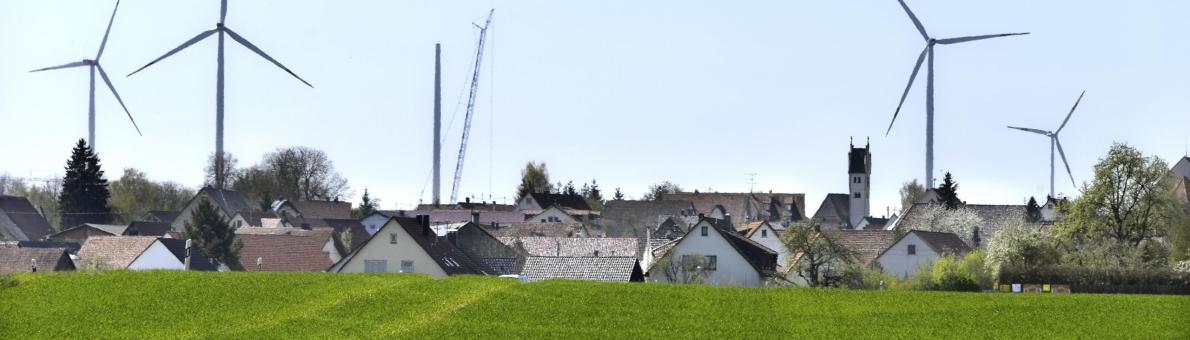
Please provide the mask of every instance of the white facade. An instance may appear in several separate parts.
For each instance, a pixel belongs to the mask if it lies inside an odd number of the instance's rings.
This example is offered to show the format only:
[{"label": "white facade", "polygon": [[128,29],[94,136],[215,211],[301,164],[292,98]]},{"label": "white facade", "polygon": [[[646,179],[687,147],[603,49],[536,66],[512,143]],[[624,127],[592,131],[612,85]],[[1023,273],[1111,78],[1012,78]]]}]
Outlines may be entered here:
[{"label": "white facade", "polygon": [[853,172],[849,173],[849,186],[850,208],[849,225],[853,227],[857,226],[866,217],[870,215],[871,173],[871,158],[869,148],[858,149],[852,147],[851,152],[864,152],[864,172]]},{"label": "white facade", "polygon": [[528,218],[527,221],[545,223],[578,223],[579,221],[554,205],[541,213]]},{"label": "white facade", "polygon": [[184,263],[180,260],[160,241],[156,240],[128,266],[127,270],[185,270]]},{"label": "white facade", "polygon": [[226,220],[232,220],[233,216],[228,216],[224,211],[206,191],[200,190],[194,199],[191,200],[188,205],[183,208],[176,219],[171,224],[172,229],[177,232],[181,232],[185,231],[185,223],[189,222],[192,215],[203,199],[207,200],[212,204],[219,215]]},{"label": "white facade", "polygon": [[903,237],[891,246],[876,259],[885,273],[896,276],[902,279],[914,274],[922,264],[934,261],[939,255],[923,240],[916,233],[910,232]]},{"label": "white facade", "polygon": [[[673,248],[669,250],[666,256],[677,261],[684,255],[700,255],[706,257],[715,256],[716,269],[712,270],[707,270],[702,282],[709,285],[742,286],[757,287],[762,285],[761,275],[710,223],[703,221],[694,226]],[[664,265],[654,264],[649,273],[650,281],[666,282],[665,268],[660,268]]]},{"label": "white facade", "polygon": [[789,252],[781,240],[775,229],[769,223],[764,222],[750,235],[750,239],[776,252],[778,256],[777,269],[779,273],[786,273],[788,264]]},{"label": "white facade", "polygon": [[390,218],[380,213],[374,213],[365,217],[361,222],[367,232],[368,232],[369,236],[375,234]]},{"label": "white facade", "polygon": [[396,220],[389,219],[372,238],[355,252],[333,266],[328,272],[359,272],[422,273],[437,278],[447,277],[447,273],[437,263]]}]

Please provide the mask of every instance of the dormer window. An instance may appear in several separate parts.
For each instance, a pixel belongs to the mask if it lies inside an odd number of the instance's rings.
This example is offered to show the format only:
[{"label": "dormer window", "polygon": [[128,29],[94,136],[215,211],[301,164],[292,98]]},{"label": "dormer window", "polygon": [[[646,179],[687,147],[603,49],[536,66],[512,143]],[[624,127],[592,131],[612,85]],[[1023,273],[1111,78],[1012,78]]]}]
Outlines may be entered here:
[{"label": "dormer window", "polygon": [[762,231],[761,236],[763,238],[767,238],[767,230],[760,230]]},{"label": "dormer window", "polygon": [[702,226],[701,229],[701,236],[708,236],[709,232],[709,228],[706,226]]}]

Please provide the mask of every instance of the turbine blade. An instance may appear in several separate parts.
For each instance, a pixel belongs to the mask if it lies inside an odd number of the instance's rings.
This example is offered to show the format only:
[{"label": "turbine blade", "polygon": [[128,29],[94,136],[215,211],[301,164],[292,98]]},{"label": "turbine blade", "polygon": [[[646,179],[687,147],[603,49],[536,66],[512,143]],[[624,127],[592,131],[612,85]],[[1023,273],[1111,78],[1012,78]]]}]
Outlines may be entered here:
[{"label": "turbine blade", "polygon": [[1051,134],[1049,132],[1037,129],[1027,128],[1020,127],[1008,126],[1008,128],[1013,129],[1029,132],[1035,133],[1048,136]]},{"label": "turbine blade", "polygon": [[220,23],[225,23],[225,21],[227,13],[227,4],[228,6],[227,0],[222,0],[221,2]]},{"label": "turbine blade", "polygon": [[912,21],[919,32],[922,36],[924,40],[929,41],[930,39],[923,25],[903,0],[898,0],[900,4],[909,17]]},{"label": "turbine blade", "polygon": [[110,34],[110,31],[113,25],[120,1],[116,0],[116,4],[110,19],[109,20],[109,24],[105,32],[103,39],[99,48],[99,50],[95,59],[98,61],[101,57],[103,53]]},{"label": "turbine blade", "polygon": [[1085,94],[1085,89],[1080,95],[1076,102],[1072,107],[1068,115],[1065,119],[1061,125],[1057,130],[1056,133],[1062,131],[1062,130],[1066,125],[1070,119],[1075,110],[1078,106],[1081,101],[1081,100]]},{"label": "turbine blade", "polygon": [[136,123],[131,114],[119,95],[107,74],[99,64],[96,64],[96,67],[101,77],[104,81],[112,93],[124,110],[137,131],[139,135],[143,136],[139,127]]},{"label": "turbine blade", "polygon": [[929,48],[928,46],[921,52],[912,72],[907,85],[903,93],[892,120],[886,132],[886,136],[888,135],[899,113],[917,75],[923,63]]},{"label": "turbine blade", "polygon": [[953,38],[941,39],[937,40],[937,44],[955,44],[965,42],[988,39],[1002,37],[1021,35],[1026,35],[1030,33],[1025,32],[1023,33],[1014,33],[996,34],[988,35],[972,36]]},{"label": "turbine blade", "polygon": [[225,30],[231,38],[239,43],[275,65],[291,75],[313,89],[313,86],[289,69],[268,55],[263,51],[244,38],[225,26],[224,27]]},{"label": "turbine blade", "polygon": [[48,67],[43,68],[30,71],[31,72],[38,72],[52,70],[68,68],[84,66],[88,64],[84,61],[78,61],[80,62],[75,62],[56,66]]},{"label": "turbine blade", "polygon": [[1071,171],[1070,167],[1059,139],[1054,137],[1055,146],[1056,145],[1064,165],[1069,176],[1073,186],[1077,187]]},{"label": "turbine blade", "polygon": [[205,31],[187,41],[158,58],[127,75],[129,76],[133,75],[150,66],[204,39],[210,36],[218,31],[218,28],[206,31]]}]

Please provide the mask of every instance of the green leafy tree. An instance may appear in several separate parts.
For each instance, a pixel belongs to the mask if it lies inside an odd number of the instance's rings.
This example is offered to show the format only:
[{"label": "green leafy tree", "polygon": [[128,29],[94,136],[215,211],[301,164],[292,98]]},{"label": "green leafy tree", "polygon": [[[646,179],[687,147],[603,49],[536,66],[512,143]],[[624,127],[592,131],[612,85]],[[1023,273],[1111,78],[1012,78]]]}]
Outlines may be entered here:
[{"label": "green leafy tree", "polygon": [[357,219],[365,217],[375,211],[378,205],[379,200],[370,197],[369,192],[367,188],[365,188],[365,191],[361,199],[361,202],[358,207],[354,209],[353,214]]},{"label": "green leafy tree", "polygon": [[1100,160],[1094,167],[1095,177],[1089,185],[1084,185],[1082,196],[1074,200],[1064,218],[1056,227],[1059,236],[1074,243],[1094,239],[1111,239],[1135,248],[1145,242],[1166,236],[1171,227],[1180,222],[1185,211],[1176,205],[1173,194],[1168,188],[1172,187],[1166,163],[1157,157],[1146,157],[1138,150],[1125,144],[1118,143],[1113,145],[1106,157]]},{"label": "green leafy tree", "polygon": [[834,286],[842,283],[847,268],[855,262],[856,252],[845,245],[840,241],[836,232],[822,232],[817,221],[792,222],[780,236],[781,241],[791,254],[802,254],[798,258],[790,257],[788,267],[794,271],[812,287],[823,287]]},{"label": "green leafy tree", "polygon": [[238,262],[239,253],[243,243],[236,239],[235,229],[231,227],[226,219],[218,212],[213,204],[204,198],[195,209],[190,222],[186,222],[182,237],[191,239],[195,248],[199,250],[215,264],[229,264]]},{"label": "green leafy tree", "polygon": [[180,210],[194,194],[193,191],[176,183],[170,182],[159,183],[148,179],[145,173],[133,168],[126,168],[122,176],[109,185],[111,196],[108,202],[118,216],[117,220],[122,223],[126,223],[137,220],[150,210]]},{"label": "green leafy tree", "polygon": [[525,167],[521,172],[522,179],[520,184],[517,189],[516,201],[519,202],[530,193],[547,193],[551,192],[555,189],[550,183],[548,170],[545,163],[528,162]]},{"label": "green leafy tree", "polygon": [[112,219],[112,212],[108,204],[110,194],[107,181],[104,177],[104,172],[101,168],[99,158],[83,139],[80,139],[74,148],[65,168],[66,174],[63,180],[62,189],[58,199],[58,204],[61,211],[61,220],[64,226],[73,226],[85,223],[109,223]]},{"label": "green leafy tree", "polygon": [[925,187],[915,179],[903,184],[899,192],[900,196],[901,208],[902,211],[906,210],[921,198],[925,193]]},{"label": "green leafy tree", "polygon": [[958,184],[953,178],[951,173],[947,172],[944,177],[943,183],[935,190],[938,195],[941,203],[945,205],[949,209],[955,209],[964,203],[959,198],[957,194]]},{"label": "green leafy tree", "polygon": [[681,192],[682,188],[678,185],[664,180],[663,182],[652,185],[647,193],[643,195],[642,199],[648,201],[661,201],[665,195],[674,193]]}]

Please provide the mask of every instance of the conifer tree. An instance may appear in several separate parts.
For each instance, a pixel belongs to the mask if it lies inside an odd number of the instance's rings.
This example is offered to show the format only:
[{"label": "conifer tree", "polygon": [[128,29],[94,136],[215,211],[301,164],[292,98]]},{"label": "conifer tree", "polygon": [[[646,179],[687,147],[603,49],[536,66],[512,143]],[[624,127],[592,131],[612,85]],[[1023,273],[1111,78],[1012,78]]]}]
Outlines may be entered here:
[{"label": "conifer tree", "polygon": [[84,223],[110,223],[112,219],[112,211],[108,204],[110,194],[107,181],[104,177],[104,172],[101,168],[99,158],[83,139],[80,139],[74,148],[65,168],[66,172],[58,199],[63,227],[71,227]]},{"label": "conifer tree", "polygon": [[239,252],[242,247],[242,242],[237,242],[235,231],[224,217],[217,211],[217,207],[205,198],[200,201],[193,214],[191,220],[185,223],[185,230],[182,237],[191,239],[194,247],[198,249],[216,265],[234,263],[238,262]]},{"label": "conifer tree", "polygon": [[947,172],[944,177],[943,183],[936,190],[940,200],[947,208],[952,210],[963,204],[961,200],[958,198],[957,193],[958,183],[954,181],[951,173]]}]

